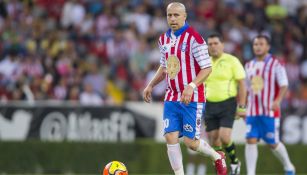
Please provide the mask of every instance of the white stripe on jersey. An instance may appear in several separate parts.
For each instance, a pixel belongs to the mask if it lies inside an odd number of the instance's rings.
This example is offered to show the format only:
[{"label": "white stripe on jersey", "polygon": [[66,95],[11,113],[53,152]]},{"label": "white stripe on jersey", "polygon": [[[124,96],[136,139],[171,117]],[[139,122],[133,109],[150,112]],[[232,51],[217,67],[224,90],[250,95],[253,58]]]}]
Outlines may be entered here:
[{"label": "white stripe on jersey", "polygon": [[159,45],[160,57],[160,65],[165,68],[166,66],[166,62],[165,55],[163,51],[166,50],[163,48],[167,45],[165,44],[166,42],[166,35],[164,34],[164,41],[162,44],[162,37],[160,37],[158,44]]},{"label": "white stripe on jersey", "polygon": [[195,127],[196,125],[195,130],[196,130],[195,133],[195,138],[198,139],[200,138],[201,130],[200,132],[201,126],[201,124],[200,125],[197,125],[197,122],[200,121],[200,123],[201,123],[201,119],[203,114],[203,107],[204,107],[203,103],[197,103],[196,119],[195,122],[196,122]]},{"label": "white stripe on jersey", "polygon": [[275,124],[274,122],[275,126],[275,130],[274,134],[275,132],[274,137],[275,143],[279,143],[280,141],[280,133],[279,135],[280,131],[279,133],[280,123],[280,118],[277,118],[274,120]]},{"label": "white stripe on jersey", "polygon": [[194,57],[198,63],[201,69],[208,68],[206,67],[211,67],[211,62],[210,57],[208,51],[208,46],[205,44],[198,44],[195,40],[194,38],[192,45],[192,52]]},{"label": "white stripe on jersey", "polygon": [[[177,93],[178,91],[177,96],[177,101],[180,100],[181,96],[181,93],[179,85],[179,79],[177,78],[175,78],[175,82]],[[184,35],[180,35],[176,40],[177,40],[174,51],[174,55],[177,55],[177,52],[179,47],[180,41],[183,36]],[[172,35],[172,37],[175,37],[175,35]],[[173,100],[173,97],[170,99]],[[178,76],[178,75],[180,72],[176,75]],[[181,69],[182,71],[182,66]]]},{"label": "white stripe on jersey", "polygon": [[277,80],[278,85],[281,86],[288,86],[288,80],[285,68],[278,62],[276,66],[276,70],[275,72]]},{"label": "white stripe on jersey", "polygon": [[[270,104],[268,104],[269,90],[269,81],[264,81],[264,90],[263,88],[264,97],[262,101],[265,111],[264,112],[265,115],[269,115],[269,111],[265,108]],[[265,73],[263,74],[264,78],[264,79],[268,80],[269,78],[269,73]],[[273,61],[273,59],[270,59],[268,62],[266,67],[269,68]]]},{"label": "white stripe on jersey", "polygon": [[[273,66],[272,64],[271,76],[269,72],[268,75],[269,76],[271,77],[270,83],[269,81],[270,87],[270,91],[269,94],[271,95],[267,95],[266,99],[268,102],[269,112],[269,116],[274,116],[274,113],[271,109],[270,111],[273,101],[274,101],[275,91],[275,72],[274,74],[275,70],[276,62],[275,60],[271,59],[272,60],[273,60],[272,62]],[[267,98],[268,96],[269,98],[269,99]],[[268,81],[270,80],[266,80]]]},{"label": "white stripe on jersey", "polygon": [[[181,54],[181,59],[182,71],[182,75],[184,86],[184,87],[188,85],[189,83],[187,79],[187,69],[186,60],[186,56],[185,54]],[[184,38],[183,43],[187,43],[187,40],[190,34],[188,33],[186,33]]]},{"label": "white stripe on jersey", "polygon": [[[198,101],[198,91],[195,91],[199,88],[195,88],[194,92],[194,96],[193,97],[195,101]],[[194,65],[195,64],[194,62],[195,60],[193,56],[190,56],[190,65]],[[192,39],[191,37],[190,43],[190,47],[191,45],[193,50],[193,43],[194,43],[196,42],[194,37]],[[192,80],[196,78],[196,76],[195,71],[192,71],[191,69]],[[192,49],[192,53],[193,55],[193,51]]]}]

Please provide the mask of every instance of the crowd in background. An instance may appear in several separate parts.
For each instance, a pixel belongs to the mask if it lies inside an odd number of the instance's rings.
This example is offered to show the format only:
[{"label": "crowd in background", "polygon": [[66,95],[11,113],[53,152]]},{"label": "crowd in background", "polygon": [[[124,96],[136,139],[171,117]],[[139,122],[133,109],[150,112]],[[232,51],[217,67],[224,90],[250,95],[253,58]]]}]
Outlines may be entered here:
[{"label": "crowd in background", "polygon": [[[83,104],[94,105],[119,105],[127,101],[141,101],[143,88],[147,82],[154,74],[159,64],[160,55],[157,45],[158,36],[168,29],[165,14],[165,5],[172,1],[158,0],[0,0],[0,102],[15,100],[25,100],[29,101],[44,100],[67,100]],[[222,33],[225,45],[225,51],[233,54],[240,58],[243,64],[253,58],[251,47],[251,41],[254,36],[260,33],[267,34],[271,39],[271,52],[284,63],[287,71],[290,87],[283,107],[307,106],[307,0],[191,0],[182,2],[186,5],[188,14],[188,23],[201,33],[205,39],[213,31]],[[163,100],[165,89],[165,82],[159,85],[153,92],[154,100]]]}]

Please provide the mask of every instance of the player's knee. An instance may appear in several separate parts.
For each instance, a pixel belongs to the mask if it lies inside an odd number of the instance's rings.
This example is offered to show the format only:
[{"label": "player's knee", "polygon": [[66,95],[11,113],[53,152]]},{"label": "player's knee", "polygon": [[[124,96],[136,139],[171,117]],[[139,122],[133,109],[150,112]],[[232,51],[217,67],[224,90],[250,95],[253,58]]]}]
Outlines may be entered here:
[{"label": "player's knee", "polygon": [[258,142],[259,141],[255,138],[250,138],[246,140],[247,144],[257,144]]},{"label": "player's knee", "polygon": [[196,151],[198,147],[198,143],[197,145],[198,141],[197,140],[193,140],[189,138],[184,138],[184,142],[187,147],[192,150]]},{"label": "player's knee", "polygon": [[168,144],[175,144],[179,142],[178,135],[178,133],[177,132],[174,132],[170,133],[165,134],[165,136],[164,136],[167,143]]},{"label": "player's knee", "polygon": [[269,145],[270,149],[274,150],[275,149],[277,148],[278,144],[269,144],[268,147]]},{"label": "player's knee", "polygon": [[227,136],[224,136],[220,138],[223,145],[227,145],[231,142],[231,138]]}]

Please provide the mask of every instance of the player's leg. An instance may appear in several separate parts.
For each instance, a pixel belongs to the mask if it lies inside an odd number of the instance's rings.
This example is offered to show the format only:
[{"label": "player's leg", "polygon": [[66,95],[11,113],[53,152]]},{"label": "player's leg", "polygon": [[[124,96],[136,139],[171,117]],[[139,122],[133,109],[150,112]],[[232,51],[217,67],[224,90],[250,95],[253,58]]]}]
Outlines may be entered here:
[{"label": "player's leg", "polygon": [[[206,162],[205,162],[201,160],[200,159],[201,156],[198,153],[198,152],[192,150],[188,148],[187,147],[188,158],[186,166],[186,175],[205,175],[207,170]],[[205,141],[207,138],[205,128],[201,127],[201,133],[200,138],[204,139]]]},{"label": "player's leg", "polygon": [[164,136],[166,140],[167,146],[167,154],[172,168],[175,174],[176,175],[184,175],[184,171],[182,159],[182,154],[179,142],[179,137],[181,132],[182,124],[180,116],[178,114],[178,104],[174,102],[165,102],[164,107],[163,122],[164,120]]},{"label": "player's leg", "polygon": [[190,149],[187,149],[188,157],[187,163],[186,166],[186,175],[193,175],[195,174],[196,164],[196,160],[197,152],[194,151]]},{"label": "player's leg", "polygon": [[220,121],[219,125],[220,127],[219,132],[219,136],[224,149],[227,154],[230,161],[231,175],[236,175],[240,174],[241,168],[241,163],[237,157],[236,154],[236,148],[234,143],[231,138],[231,135],[234,122],[236,113],[237,105],[236,99],[234,98],[230,98],[222,102],[220,102],[219,107],[219,115]]},{"label": "player's leg", "polygon": [[[223,151],[222,144],[222,143],[219,136],[219,129],[214,129],[216,130],[208,131],[207,130],[210,145],[214,148],[215,151]],[[210,122],[208,122],[208,125],[210,125]]]},{"label": "player's leg", "polygon": [[227,154],[230,159],[231,175],[236,175],[240,174],[240,170],[241,164],[239,160],[236,155],[236,148],[234,143],[231,138],[232,134],[232,130],[235,118],[237,105],[236,100],[235,98],[230,98],[220,103],[220,108],[222,109],[219,115],[220,119],[220,124],[219,134],[223,147]]},{"label": "player's leg", "polygon": [[183,131],[182,133],[184,137],[184,142],[187,147],[193,150],[198,152],[203,155],[208,156],[215,162],[216,168],[219,175],[222,175],[227,174],[227,170],[226,163],[224,157],[224,155],[217,152],[206,142],[202,139],[200,139],[201,121],[202,114],[204,111],[204,103],[191,103],[187,106],[183,104],[181,106],[183,110],[182,114],[184,115],[183,120]]},{"label": "player's leg", "polygon": [[263,138],[265,142],[269,145],[273,153],[280,161],[283,164],[285,172],[290,175],[293,174],[295,174],[295,168],[291,162],[287,151],[286,148],[282,142],[280,142],[279,137],[279,132],[280,120],[279,118],[263,117],[262,118],[262,125],[266,127],[263,128],[263,134],[264,138]]},{"label": "player's leg", "polygon": [[222,144],[219,136],[220,120],[218,116],[215,114],[219,113],[220,109],[213,103],[206,103],[206,111],[204,115],[204,119],[206,127],[206,132],[207,132],[210,145],[217,151],[222,151]]},{"label": "player's leg", "polygon": [[258,156],[258,151],[257,144],[259,137],[260,137],[258,124],[257,119],[259,117],[253,117],[247,116],[246,119],[247,130],[246,137],[245,153],[245,159],[246,163],[247,175],[255,175],[256,173],[256,167]]},{"label": "player's leg", "polygon": [[231,137],[232,129],[230,128],[221,127],[220,129],[220,133],[221,141],[223,145],[223,147],[228,156],[230,160],[231,175],[236,175],[240,174],[241,168],[241,163],[236,154],[236,148],[235,144],[232,140]]}]

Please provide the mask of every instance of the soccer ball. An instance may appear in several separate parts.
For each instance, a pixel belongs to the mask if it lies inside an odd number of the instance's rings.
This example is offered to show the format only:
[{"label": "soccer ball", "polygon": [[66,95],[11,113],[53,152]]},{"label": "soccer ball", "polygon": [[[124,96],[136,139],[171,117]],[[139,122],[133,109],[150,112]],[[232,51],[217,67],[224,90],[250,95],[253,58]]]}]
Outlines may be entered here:
[{"label": "soccer ball", "polygon": [[128,175],[128,171],[126,167],[122,162],[117,161],[113,161],[109,163],[105,166],[105,167],[103,171],[103,175]]}]

